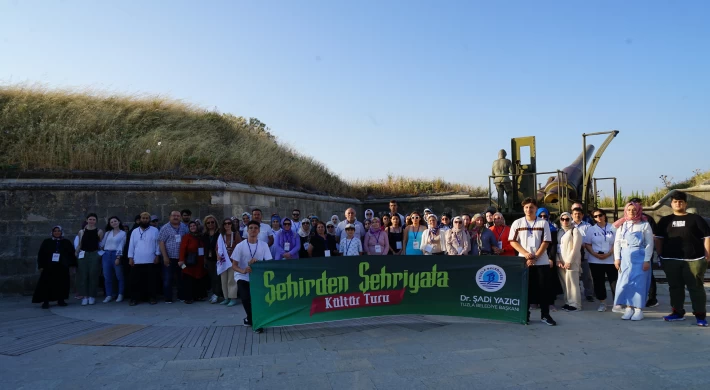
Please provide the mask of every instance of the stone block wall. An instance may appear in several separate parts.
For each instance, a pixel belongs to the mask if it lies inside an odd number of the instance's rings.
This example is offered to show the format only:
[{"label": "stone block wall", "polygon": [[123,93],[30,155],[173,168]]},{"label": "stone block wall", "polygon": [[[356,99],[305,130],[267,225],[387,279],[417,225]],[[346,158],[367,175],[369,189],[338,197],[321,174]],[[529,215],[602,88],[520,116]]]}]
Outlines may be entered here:
[{"label": "stone block wall", "polygon": [[[449,212],[454,216],[466,213],[473,215],[476,213],[481,213],[490,205],[488,197],[473,197],[465,195],[445,195],[441,196],[434,196],[403,198],[395,198],[398,203],[398,211],[402,214],[409,213],[415,211],[422,212],[426,208],[430,208],[438,217],[444,212]],[[378,216],[381,212],[389,212],[389,199],[379,199],[377,200],[366,200],[363,205],[363,209],[373,209]],[[362,219],[365,214],[360,214],[357,218]]]},{"label": "stone block wall", "polygon": [[194,218],[203,218],[211,213],[218,219],[231,216],[238,216],[243,212],[258,208],[262,209],[266,221],[274,211],[282,217],[290,216],[293,208],[300,208],[302,218],[312,213],[326,219],[335,214],[342,216],[346,207],[354,207],[361,216],[363,209],[360,200],[315,195],[218,181],[120,180],[112,181],[86,180],[0,179],[0,296],[11,294],[29,294],[33,292],[38,275],[36,268],[36,255],[41,242],[50,236],[52,226],[61,224],[68,239],[73,240],[87,214],[93,212],[99,216],[99,226],[103,229],[109,217],[116,215],[125,223],[132,224],[134,216],[143,211],[158,215],[165,224],[171,210],[191,209]]}]

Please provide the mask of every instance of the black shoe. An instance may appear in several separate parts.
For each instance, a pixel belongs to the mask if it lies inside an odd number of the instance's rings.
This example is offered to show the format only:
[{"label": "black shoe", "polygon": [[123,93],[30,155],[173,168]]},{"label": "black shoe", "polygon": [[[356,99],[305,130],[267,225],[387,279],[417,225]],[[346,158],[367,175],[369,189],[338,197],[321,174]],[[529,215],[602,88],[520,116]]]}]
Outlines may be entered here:
[{"label": "black shoe", "polygon": [[259,328],[252,331],[255,333],[260,334],[264,332],[263,328]]},{"label": "black shoe", "polygon": [[565,311],[569,311],[567,310],[571,307],[570,306],[566,304],[562,306],[562,309]]},{"label": "black shoe", "polygon": [[546,316],[541,318],[541,322],[542,322],[549,326],[556,326],[557,324],[550,316]]},{"label": "black shoe", "polygon": [[64,307],[68,305],[64,300],[59,300],[58,302],[58,306]]},{"label": "black shoe", "polygon": [[41,307],[43,309],[49,309],[49,304],[48,302],[44,302]]},{"label": "black shoe", "polygon": [[135,300],[130,300],[129,305],[129,306],[133,306],[137,305],[137,301]]},{"label": "black shoe", "polygon": [[574,312],[580,310],[578,309],[577,308],[572,306],[568,306],[568,307],[564,309],[565,311],[570,312]]},{"label": "black shoe", "polygon": [[659,306],[659,301],[658,303],[657,299],[649,299],[646,303],[646,307],[654,307]]},{"label": "black shoe", "polygon": [[588,302],[593,302],[591,303],[595,302],[595,300],[593,296],[587,296],[586,298]]},{"label": "black shoe", "polygon": [[244,318],[243,321],[243,326],[247,327],[252,326],[252,323],[247,321],[247,318]]}]

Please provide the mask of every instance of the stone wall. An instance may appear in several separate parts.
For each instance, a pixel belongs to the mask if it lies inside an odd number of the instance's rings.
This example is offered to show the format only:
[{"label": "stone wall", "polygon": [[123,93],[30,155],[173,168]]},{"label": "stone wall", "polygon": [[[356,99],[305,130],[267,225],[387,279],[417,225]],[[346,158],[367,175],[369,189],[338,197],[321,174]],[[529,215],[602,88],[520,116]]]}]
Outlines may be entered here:
[{"label": "stone wall", "polygon": [[113,181],[91,180],[0,179],[0,295],[32,293],[38,276],[36,268],[36,256],[40,243],[51,235],[51,226],[60,225],[65,229],[65,235],[73,240],[87,214],[93,212],[99,215],[99,226],[103,228],[108,218],[115,215],[132,225],[134,216],[143,211],[158,215],[165,224],[171,210],[191,209],[194,218],[202,218],[212,213],[218,219],[228,216],[239,216],[242,212],[257,208],[263,209],[265,221],[274,211],[283,217],[291,215],[292,208],[300,208],[302,217],[313,213],[322,218],[328,218],[334,214],[343,215],[346,207],[354,207],[361,216],[363,209],[360,200],[315,195],[211,180],[197,181],[151,180],[119,180]]}]

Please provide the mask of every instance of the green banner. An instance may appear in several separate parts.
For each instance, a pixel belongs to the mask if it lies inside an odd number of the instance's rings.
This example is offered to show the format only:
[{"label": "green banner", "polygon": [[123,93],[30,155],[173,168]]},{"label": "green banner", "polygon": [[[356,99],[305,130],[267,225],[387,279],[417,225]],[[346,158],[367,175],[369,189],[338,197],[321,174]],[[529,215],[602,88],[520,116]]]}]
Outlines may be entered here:
[{"label": "green banner", "polygon": [[490,256],[361,256],[357,257],[336,257],[257,262],[252,267],[250,285],[254,328],[301,324],[375,316],[406,314],[444,315],[483,318],[525,324],[527,313],[527,271],[520,257]]}]

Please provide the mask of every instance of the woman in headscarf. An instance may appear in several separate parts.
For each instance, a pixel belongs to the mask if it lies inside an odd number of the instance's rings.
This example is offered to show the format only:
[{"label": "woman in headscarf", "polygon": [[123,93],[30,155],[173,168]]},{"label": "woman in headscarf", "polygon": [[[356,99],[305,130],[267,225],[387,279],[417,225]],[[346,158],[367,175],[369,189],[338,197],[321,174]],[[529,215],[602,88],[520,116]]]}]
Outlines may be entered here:
[{"label": "woman in headscarf", "polygon": [[204,283],[204,279],[206,275],[205,264],[205,249],[202,238],[195,220],[188,223],[189,233],[182,237],[180,247],[180,253],[178,265],[182,268],[182,277],[180,285],[181,295],[184,299],[184,303],[190,304],[197,300],[203,300],[206,296],[206,289]]},{"label": "woman in headscarf", "polygon": [[372,220],[370,229],[366,232],[364,240],[364,250],[369,255],[387,255],[389,251],[389,242],[388,235],[383,229],[379,218],[375,217]]},{"label": "woman in headscarf", "polygon": [[299,245],[299,258],[309,258],[309,251],[308,253],[309,246],[309,241],[311,233],[311,221],[307,218],[303,218],[301,222],[300,226],[297,232],[300,240]]},{"label": "woman in headscarf", "polygon": [[649,223],[645,221],[642,212],[641,204],[629,202],[625,207],[624,216],[613,224],[617,231],[614,244],[614,263],[619,272],[619,277],[616,288],[615,305],[627,305],[622,319],[635,321],[643,319],[643,309],[651,282],[651,263],[654,247],[653,234]]},{"label": "woman in headscarf", "polygon": [[561,228],[558,232],[558,246],[556,262],[558,269],[559,278],[564,292],[565,304],[562,309],[569,312],[580,311],[582,307],[581,293],[579,283],[580,278],[582,253],[581,251],[583,240],[582,232],[573,226],[571,214],[567,212],[560,214],[560,220]]},{"label": "woman in headscarf", "polygon": [[[536,217],[547,221],[551,234],[551,241],[547,249],[547,254],[549,259],[557,259],[558,247],[558,228],[552,221],[552,216],[547,208],[542,207],[537,210]],[[558,295],[565,294],[559,277],[551,277],[549,281],[548,289],[551,295],[550,302],[555,302]],[[551,311],[557,311],[557,310],[554,304],[549,306]],[[496,221],[494,215],[494,222]]]},{"label": "woman in headscarf", "polygon": [[[228,219],[223,220],[221,233],[218,242],[218,261],[223,261],[228,262],[231,266],[231,256],[237,244],[242,240],[240,235],[236,234],[233,229],[235,225],[235,221]],[[234,278],[234,268],[230,266],[219,275],[222,294],[224,298],[220,304],[230,307],[234,306],[238,303],[237,298],[238,289],[236,280]]]},{"label": "woman in headscarf", "polygon": [[276,255],[276,244],[278,237],[281,232],[281,217],[277,214],[272,214],[270,221],[271,221],[270,226],[273,232],[273,242],[269,248],[273,259]]},{"label": "woman in headscarf", "polygon": [[340,224],[340,220],[338,216],[338,215],[332,215],[330,219],[334,226],[338,226],[339,222]]},{"label": "woman in headscarf", "polygon": [[77,267],[77,260],[74,246],[68,239],[64,238],[62,227],[57,225],[52,228],[51,237],[44,240],[41,245],[37,257],[37,263],[40,276],[33,296],[32,303],[42,303],[42,309],[48,309],[50,301],[57,301],[59,306],[67,306],[66,299],[68,300],[70,285],[69,267]]},{"label": "woman in headscarf", "polygon": [[292,229],[293,224],[291,218],[284,218],[282,224],[282,229],[279,235],[275,236],[273,248],[274,256],[274,260],[293,259],[299,259],[300,241],[299,237]]},{"label": "woman in headscarf", "polygon": [[444,255],[446,252],[446,247],[445,232],[440,229],[438,225],[438,219],[436,215],[430,212],[427,219],[428,227],[423,233],[422,238],[422,251],[424,255]]},{"label": "woman in headscarf", "polygon": [[505,256],[516,256],[516,252],[512,247],[508,239],[510,231],[510,227],[506,225],[504,217],[502,213],[496,212],[493,217],[494,221],[494,226],[490,228],[497,240],[498,248],[502,250],[502,254],[501,252],[500,255]]},{"label": "woman in headscarf", "polygon": [[447,244],[447,251],[449,255],[466,255],[470,250],[470,242],[471,240],[469,235],[463,224],[463,218],[460,216],[456,216],[453,220],[453,226],[448,233],[446,238]]},{"label": "woman in headscarf", "polygon": [[241,215],[241,219],[239,223],[239,236],[242,237],[247,225],[251,219],[251,214],[247,212],[243,212]]},{"label": "woman in headscarf", "polygon": [[496,238],[492,231],[485,226],[484,216],[479,213],[474,215],[472,223],[469,232],[471,236],[471,246],[472,250],[471,255],[477,256],[482,255],[490,255],[502,253],[502,250],[498,248],[498,246]]},{"label": "woman in headscarf", "polygon": [[365,210],[365,215],[364,220],[372,220],[374,217],[374,212],[372,209],[369,209]]}]

